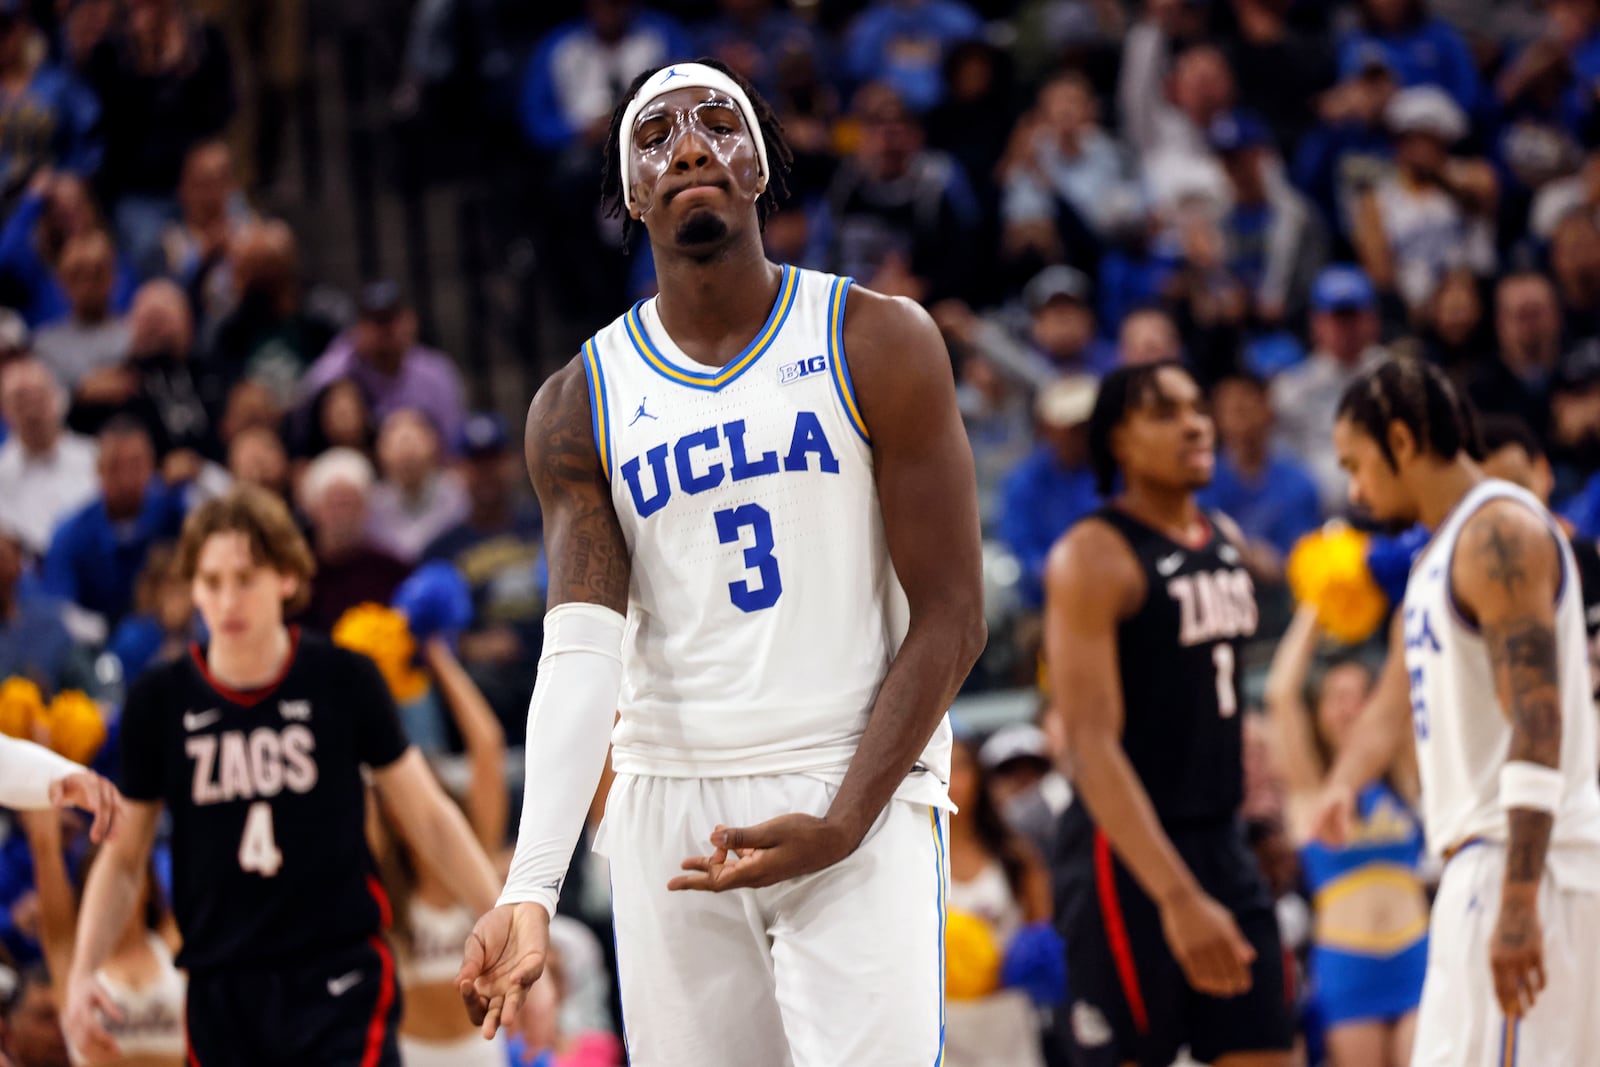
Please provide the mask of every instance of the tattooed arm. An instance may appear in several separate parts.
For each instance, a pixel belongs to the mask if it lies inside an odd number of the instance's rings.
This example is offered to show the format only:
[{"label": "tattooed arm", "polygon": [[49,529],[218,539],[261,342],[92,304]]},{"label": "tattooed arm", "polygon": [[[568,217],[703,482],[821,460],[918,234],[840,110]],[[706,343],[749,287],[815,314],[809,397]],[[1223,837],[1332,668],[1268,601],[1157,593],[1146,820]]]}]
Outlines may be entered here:
[{"label": "tattooed arm", "polygon": [[[1488,504],[1464,526],[1450,576],[1459,603],[1479,624],[1490,659],[1500,706],[1512,726],[1508,762],[1521,762],[1559,769],[1562,736],[1561,695],[1555,626],[1555,605],[1563,565],[1552,531],[1542,518],[1520,504],[1502,500]],[[1497,996],[1506,1015],[1515,1018],[1529,1009],[1543,985],[1542,934],[1536,903],[1554,818],[1549,811],[1515,808],[1508,810],[1508,841],[1500,911],[1490,948]]]},{"label": "tattooed arm", "polygon": [[626,545],[595,446],[586,376],[577,359],[543,385],[529,409],[525,442],[528,469],[543,510],[551,610],[546,617],[543,649],[528,715],[524,801],[510,873],[498,906],[481,917],[468,940],[457,982],[471,1018],[491,1037],[499,1025],[513,1020],[528,990],[544,969],[549,922],[605,763],[621,681],[621,646],[631,567]]}]

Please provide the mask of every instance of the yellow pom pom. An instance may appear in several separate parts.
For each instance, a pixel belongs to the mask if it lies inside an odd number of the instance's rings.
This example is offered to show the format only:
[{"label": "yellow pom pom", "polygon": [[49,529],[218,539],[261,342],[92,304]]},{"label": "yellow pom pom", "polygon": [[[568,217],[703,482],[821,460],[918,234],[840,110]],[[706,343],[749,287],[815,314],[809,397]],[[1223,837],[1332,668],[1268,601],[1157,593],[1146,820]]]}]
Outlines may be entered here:
[{"label": "yellow pom pom", "polygon": [[1333,638],[1348,644],[1358,644],[1369,638],[1382,623],[1388,612],[1388,601],[1373,579],[1366,561],[1369,537],[1345,523],[1334,521],[1300,539],[1291,551],[1286,567],[1286,575],[1295,600],[1316,608],[1320,627]]},{"label": "yellow pom pom", "polygon": [[33,681],[22,677],[10,677],[0,684],[0,734],[32,741],[34,727],[44,714],[45,709],[41,691]]},{"label": "yellow pom pom", "polygon": [[58,694],[47,709],[46,724],[51,748],[68,759],[86,765],[93,760],[106,740],[107,730],[97,704],[82,691],[68,690]]},{"label": "yellow pom pom", "polygon": [[379,668],[397,702],[404,704],[420,697],[428,688],[428,676],[413,664],[416,644],[404,615],[395,609],[376,603],[363,603],[347,610],[335,624],[331,637],[336,644],[368,656]]},{"label": "yellow pom pom", "polygon": [[991,928],[984,920],[968,912],[953,909],[947,912],[945,928],[946,993],[951,999],[974,999],[989,995],[998,989],[1001,964],[1001,953]]}]

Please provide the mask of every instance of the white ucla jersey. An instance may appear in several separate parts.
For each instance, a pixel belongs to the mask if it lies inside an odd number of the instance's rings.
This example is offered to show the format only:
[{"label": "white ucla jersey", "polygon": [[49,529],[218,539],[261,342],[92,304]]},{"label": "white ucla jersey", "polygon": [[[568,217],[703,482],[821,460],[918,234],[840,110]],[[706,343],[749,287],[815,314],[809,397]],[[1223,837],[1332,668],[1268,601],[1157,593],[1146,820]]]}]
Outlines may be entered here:
[{"label": "white ucla jersey", "polygon": [[1590,679],[1584,614],[1575,561],[1565,537],[1538,498],[1511,483],[1487,479],[1466,494],[1414,564],[1404,598],[1405,651],[1422,790],[1422,812],[1430,851],[1439,855],[1472,839],[1505,842],[1508,816],[1499,799],[1499,773],[1508,755],[1512,729],[1500,705],[1488,651],[1479,630],[1462,616],[1453,595],[1449,571],[1460,533],[1467,520],[1492,499],[1511,499],[1546,519],[1561,555],[1562,579],[1556,606],[1555,624],[1562,713],[1561,767],[1568,787],[1554,821],[1549,863],[1559,878],[1562,870],[1584,872],[1587,881],[1600,875],[1600,740]]},{"label": "white ucla jersey", "polygon": [[[870,435],[854,397],[841,336],[850,280],[785,266],[775,306],[753,342],[723,368],[691,360],[665,333],[654,300],[640,302],[584,345],[595,437],[632,563],[619,724],[614,732],[614,767],[620,772],[666,776],[842,773],[857,748],[876,694],[907,630],[907,602],[888,555],[875,483]],[[899,795],[943,804],[951,734],[944,721]]]}]

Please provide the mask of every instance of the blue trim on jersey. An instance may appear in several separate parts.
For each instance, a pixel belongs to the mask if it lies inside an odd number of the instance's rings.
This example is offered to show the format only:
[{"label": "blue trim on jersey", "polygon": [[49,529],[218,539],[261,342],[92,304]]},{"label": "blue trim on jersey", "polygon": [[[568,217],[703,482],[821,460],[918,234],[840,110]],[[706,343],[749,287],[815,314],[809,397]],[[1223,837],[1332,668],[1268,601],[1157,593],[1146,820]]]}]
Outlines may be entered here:
[{"label": "blue trim on jersey", "polygon": [[672,383],[706,391],[717,391],[736,380],[759,360],[777,338],[794,304],[798,289],[799,269],[785,264],[782,269],[779,294],[760,333],[738,356],[725,367],[715,372],[696,371],[680,367],[670,361],[657,349],[645,330],[639,311],[644,302],[636,303],[624,317],[625,329],[634,348],[649,367]]},{"label": "blue trim on jersey", "polygon": [[828,310],[828,345],[834,388],[848,421],[862,441],[870,446],[870,435],[858,405],[845,356],[843,340],[843,325],[848,289],[853,282],[852,278],[837,278],[831,286]]},{"label": "blue trim on jersey", "polygon": [[609,482],[613,475],[612,459],[614,452],[611,441],[609,408],[607,401],[608,397],[603,376],[599,365],[598,350],[593,337],[583,345],[583,358],[589,390],[593,432],[595,443],[602,467]]},{"label": "blue trim on jersey", "polygon": [[945,940],[946,910],[944,890],[945,886],[945,862],[944,839],[938,809],[930,806],[930,816],[934,834],[937,875],[937,904],[939,917],[938,932],[938,979],[940,990],[939,1000],[940,1004],[939,1017],[940,1023],[939,1048],[933,1067],[942,1067],[946,1033],[944,984],[945,980]]}]

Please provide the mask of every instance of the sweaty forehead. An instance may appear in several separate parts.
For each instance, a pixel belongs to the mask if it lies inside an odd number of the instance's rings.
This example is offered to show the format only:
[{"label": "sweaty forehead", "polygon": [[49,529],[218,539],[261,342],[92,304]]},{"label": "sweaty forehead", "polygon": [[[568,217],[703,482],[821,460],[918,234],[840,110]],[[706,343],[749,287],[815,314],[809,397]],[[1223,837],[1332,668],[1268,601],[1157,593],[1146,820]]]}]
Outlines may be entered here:
[{"label": "sweaty forehead", "polygon": [[737,113],[738,109],[725,93],[711,88],[690,86],[671,90],[655,97],[642,108],[635,122],[635,127],[654,118],[672,117],[708,104],[720,104]]}]

